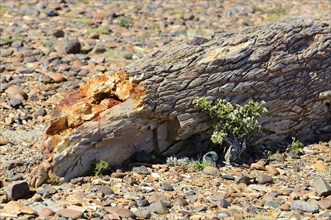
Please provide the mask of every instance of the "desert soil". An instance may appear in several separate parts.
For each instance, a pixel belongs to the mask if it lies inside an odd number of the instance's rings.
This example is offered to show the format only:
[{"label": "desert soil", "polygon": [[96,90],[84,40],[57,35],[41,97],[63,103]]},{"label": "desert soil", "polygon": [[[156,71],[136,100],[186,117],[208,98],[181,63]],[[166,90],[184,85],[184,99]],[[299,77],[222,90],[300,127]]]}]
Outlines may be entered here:
[{"label": "desert soil", "polygon": [[159,47],[178,41],[187,41],[197,37],[212,38],[215,33],[239,29],[292,16],[331,16],[331,2],[327,0],[272,0],[180,1],[160,1],[144,0],[140,1],[72,0],[28,0],[24,1],[12,0],[0,0],[0,166],[0,219],[185,219],[331,219],[331,142],[324,142],[308,145],[297,152],[279,152],[260,159],[253,164],[236,167],[228,166],[209,167],[201,171],[188,167],[165,164],[147,164],[130,169],[112,170],[101,176],[80,177],[59,185],[45,184],[36,189],[27,186],[25,181],[32,168],[44,160],[39,148],[45,129],[51,120],[50,113],[56,103],[92,76],[111,72],[137,59]]}]

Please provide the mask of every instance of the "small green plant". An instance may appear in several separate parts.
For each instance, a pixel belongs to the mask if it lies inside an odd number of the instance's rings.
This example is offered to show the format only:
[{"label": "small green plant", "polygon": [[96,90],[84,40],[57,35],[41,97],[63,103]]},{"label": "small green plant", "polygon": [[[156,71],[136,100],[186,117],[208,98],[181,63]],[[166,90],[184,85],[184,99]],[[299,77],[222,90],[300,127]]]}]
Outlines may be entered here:
[{"label": "small green plant", "polygon": [[108,162],[104,161],[105,160],[100,160],[99,162],[95,164],[94,173],[97,176],[101,176],[107,171],[109,167]]},{"label": "small green plant", "polygon": [[272,21],[280,19],[282,16],[286,14],[286,10],[283,8],[273,8],[271,9],[267,8],[263,8],[256,6],[253,7],[254,12],[257,12],[262,14],[266,16],[266,20],[268,21]]},{"label": "small green plant", "polygon": [[0,6],[0,16],[2,16],[6,14],[8,9],[8,5],[4,4],[1,3]]},{"label": "small green plant", "polygon": [[7,37],[9,38],[5,37],[0,37],[0,46],[7,45],[12,43],[18,40],[24,41],[25,39],[25,38],[21,36],[19,37],[14,37],[16,38]]},{"label": "small green plant", "polygon": [[267,160],[272,161],[276,159],[276,156],[274,154],[270,154],[270,156],[269,154]]},{"label": "small green plant", "polygon": [[206,167],[211,166],[213,165],[209,162],[207,161],[201,161],[203,162],[199,161],[194,161],[193,163],[193,167],[196,169],[194,170],[201,171]]},{"label": "small green plant", "polygon": [[296,140],[293,136],[292,138],[292,142],[290,148],[290,153],[294,153],[295,154],[299,152],[299,150],[303,148],[304,147],[304,143],[299,140]]},{"label": "small green plant", "polygon": [[127,28],[132,26],[133,24],[133,19],[129,16],[124,16],[122,17],[121,17],[119,21],[119,25],[122,27],[126,27]]},{"label": "small green plant", "polygon": [[204,111],[208,113],[210,117],[216,120],[216,124],[214,126],[215,129],[211,137],[212,142],[215,144],[222,144],[224,141],[230,145],[225,154],[225,162],[228,163],[234,162],[240,158],[241,154],[245,151],[246,147],[246,142],[250,140],[253,136],[261,132],[260,126],[257,120],[260,118],[261,114],[267,112],[267,108],[264,108],[265,102],[261,102],[261,103],[250,101],[244,105],[238,105],[238,104],[234,106],[229,102],[223,99],[220,100],[214,105],[212,101],[208,101],[205,97],[200,97],[202,98],[198,98],[193,102],[197,105]]},{"label": "small green plant", "polygon": [[91,1],[89,0],[81,0],[79,1],[85,4],[87,4]]},{"label": "small green plant", "polygon": [[110,31],[105,28],[94,28],[92,29],[87,29],[86,32],[88,34],[93,33],[104,34],[108,34],[109,32]]}]

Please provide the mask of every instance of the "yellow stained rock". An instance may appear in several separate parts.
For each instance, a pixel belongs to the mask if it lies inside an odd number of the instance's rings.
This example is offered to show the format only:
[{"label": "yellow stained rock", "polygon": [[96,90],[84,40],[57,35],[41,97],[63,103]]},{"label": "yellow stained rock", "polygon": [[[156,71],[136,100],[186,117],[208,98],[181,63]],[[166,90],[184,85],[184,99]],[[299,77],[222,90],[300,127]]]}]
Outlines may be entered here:
[{"label": "yellow stained rock", "polygon": [[326,169],[327,165],[323,162],[318,162],[314,164],[313,163],[312,167],[319,171],[322,171]]},{"label": "yellow stained rock", "polygon": [[276,168],[272,165],[268,165],[267,164],[266,169],[269,174],[275,175],[275,176],[280,174],[280,172],[276,169],[278,168]]}]

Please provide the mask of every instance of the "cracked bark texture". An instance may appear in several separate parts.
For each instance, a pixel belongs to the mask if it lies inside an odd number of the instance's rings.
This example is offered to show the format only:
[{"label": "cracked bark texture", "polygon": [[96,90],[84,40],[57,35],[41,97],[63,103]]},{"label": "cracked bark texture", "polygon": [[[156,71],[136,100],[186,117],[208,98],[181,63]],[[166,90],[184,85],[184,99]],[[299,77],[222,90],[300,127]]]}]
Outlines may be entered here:
[{"label": "cracked bark texture", "polygon": [[[72,107],[59,107],[57,115],[47,132],[43,150],[49,156],[51,163],[50,171],[66,180],[83,175],[90,170],[92,162],[106,160],[110,166],[120,166],[137,152],[145,151],[158,157],[175,155],[180,156],[191,155],[205,150],[213,129],[213,124],[203,112],[192,103],[195,97],[205,96],[212,101],[223,97],[233,103],[242,104],[251,99],[255,101],[265,101],[268,113],[263,116],[260,121],[265,132],[255,143],[274,143],[289,137],[295,137],[303,141],[330,139],[331,135],[331,42],[330,19],[324,18],[292,18],[256,27],[249,28],[238,32],[220,33],[210,40],[196,40],[168,45],[129,65],[124,70],[114,74],[109,73],[103,83],[114,80],[112,75],[122,75],[118,81],[127,82],[109,86],[118,93],[101,92],[95,89],[90,91],[92,98],[88,98],[90,105],[99,105],[104,100],[110,97],[116,98],[116,105],[99,110],[94,115],[86,117],[92,110],[72,113]],[[68,122],[70,114],[80,119],[72,127]],[[92,80],[89,86],[104,88]],[[121,92],[127,93],[121,99],[117,94]],[[32,185],[41,185],[31,180]]]}]

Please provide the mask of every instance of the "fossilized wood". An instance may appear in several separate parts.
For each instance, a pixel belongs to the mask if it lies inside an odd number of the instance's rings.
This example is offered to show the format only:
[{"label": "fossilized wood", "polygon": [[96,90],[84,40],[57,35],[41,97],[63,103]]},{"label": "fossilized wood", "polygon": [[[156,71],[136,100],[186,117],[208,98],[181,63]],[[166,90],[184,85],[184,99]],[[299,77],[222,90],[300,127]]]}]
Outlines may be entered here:
[{"label": "fossilized wood", "polygon": [[[48,129],[43,148],[44,153],[51,159],[51,172],[67,180],[85,174],[90,168],[93,161],[106,160],[112,166],[118,166],[140,150],[157,156],[180,155],[189,155],[205,149],[213,125],[199,108],[191,103],[195,97],[206,96],[211,99],[225,98],[233,103],[243,104],[250,99],[257,101],[266,101],[266,106],[269,112],[260,120],[265,132],[257,141],[267,143],[279,141],[292,136],[304,141],[316,138],[331,138],[330,112],[331,92],[331,43],[330,20],[326,18],[293,18],[232,33],[219,33],[211,41],[197,40],[168,45],[129,65],[123,70],[92,79],[76,93],[68,97],[57,106],[53,122]],[[32,177],[31,184],[35,184]]]}]

